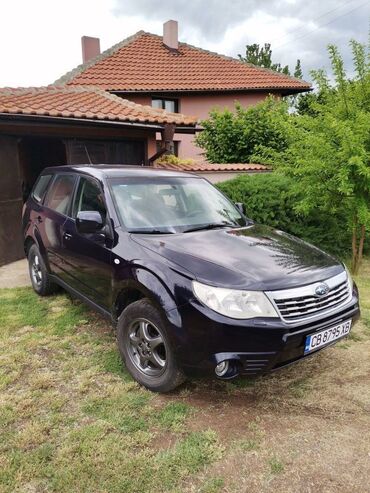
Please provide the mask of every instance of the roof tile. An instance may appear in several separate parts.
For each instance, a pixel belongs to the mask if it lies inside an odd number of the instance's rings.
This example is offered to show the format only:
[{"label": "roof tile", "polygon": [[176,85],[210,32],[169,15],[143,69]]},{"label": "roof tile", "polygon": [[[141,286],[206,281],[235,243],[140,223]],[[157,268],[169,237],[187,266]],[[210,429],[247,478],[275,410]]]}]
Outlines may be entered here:
[{"label": "roof tile", "polygon": [[177,113],[171,113],[163,110],[137,104],[106,92],[98,88],[90,87],[49,86],[40,88],[6,88],[0,89],[0,114],[16,114],[74,118],[107,120],[125,122],[139,122],[155,124],[172,123],[178,126],[195,126],[197,121],[195,117],[190,117]]},{"label": "roof tile", "polygon": [[311,85],[305,81],[253,65],[244,63],[239,60],[200,49],[181,42],[177,51],[168,49],[163,43],[162,37],[141,31],[135,35],[114,46],[97,57],[78,67],[59,79],[56,83],[60,84],[65,83],[69,85],[94,85],[106,90],[117,91],[199,91],[255,90],[260,89],[290,92],[310,90]]},{"label": "roof tile", "polygon": [[196,161],[192,162],[188,162],[174,163],[167,163],[155,162],[155,168],[175,170],[177,171],[200,172],[232,172],[239,171],[243,172],[254,171],[267,172],[271,170],[271,168],[265,165],[252,163],[210,163],[206,161]]}]

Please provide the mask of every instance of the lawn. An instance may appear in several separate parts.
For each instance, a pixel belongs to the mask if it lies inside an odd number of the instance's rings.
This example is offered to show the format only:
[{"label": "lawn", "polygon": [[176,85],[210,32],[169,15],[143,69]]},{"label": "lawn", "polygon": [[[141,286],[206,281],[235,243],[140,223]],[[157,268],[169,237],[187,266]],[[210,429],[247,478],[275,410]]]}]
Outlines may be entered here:
[{"label": "lawn", "polygon": [[139,387],[122,367],[117,354],[114,335],[109,325],[78,302],[63,294],[39,299],[29,288],[0,290],[0,492],[159,492],[209,493],[226,492],[370,492],[370,260],[366,260],[357,282],[362,296],[362,319],[354,328],[350,337],[316,356],[277,373],[252,381],[240,379],[232,383],[212,381],[191,381],[170,395],[155,395]]}]

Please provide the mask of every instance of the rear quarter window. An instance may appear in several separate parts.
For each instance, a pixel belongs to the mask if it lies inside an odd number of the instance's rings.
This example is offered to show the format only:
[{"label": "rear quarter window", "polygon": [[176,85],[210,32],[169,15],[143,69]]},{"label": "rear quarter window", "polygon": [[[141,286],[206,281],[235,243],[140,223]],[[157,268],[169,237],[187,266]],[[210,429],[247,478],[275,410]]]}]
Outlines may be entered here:
[{"label": "rear quarter window", "polygon": [[76,179],[76,175],[70,175],[64,174],[62,175],[57,175],[50,186],[46,197],[44,203],[49,208],[54,210],[59,213],[65,215],[69,214],[71,202],[74,190]]},{"label": "rear quarter window", "polygon": [[38,202],[42,202],[49,184],[52,177],[52,175],[43,175],[38,178],[38,179],[35,185],[32,193],[32,197]]}]

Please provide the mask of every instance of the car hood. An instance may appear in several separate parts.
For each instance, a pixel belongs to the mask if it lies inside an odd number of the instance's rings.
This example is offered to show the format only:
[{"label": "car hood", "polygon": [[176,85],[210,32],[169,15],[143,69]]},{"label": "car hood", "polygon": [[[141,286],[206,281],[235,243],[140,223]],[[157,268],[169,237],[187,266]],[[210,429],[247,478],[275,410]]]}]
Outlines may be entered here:
[{"label": "car hood", "polygon": [[191,272],[198,281],[212,285],[243,289],[266,290],[281,289],[298,286],[324,280],[343,271],[343,267],[336,259],[313,246],[284,232],[266,226],[253,224],[244,228],[230,229],[205,230],[189,233],[162,235],[131,235],[134,241]]}]

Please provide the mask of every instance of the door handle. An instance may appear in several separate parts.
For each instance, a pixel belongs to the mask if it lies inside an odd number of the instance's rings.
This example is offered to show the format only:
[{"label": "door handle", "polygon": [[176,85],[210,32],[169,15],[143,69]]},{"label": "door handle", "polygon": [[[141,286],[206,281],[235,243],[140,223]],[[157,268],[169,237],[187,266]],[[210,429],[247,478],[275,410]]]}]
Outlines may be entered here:
[{"label": "door handle", "polygon": [[64,233],[63,237],[64,237],[65,240],[69,240],[72,239],[72,234],[68,233]]}]

